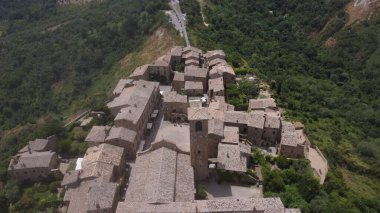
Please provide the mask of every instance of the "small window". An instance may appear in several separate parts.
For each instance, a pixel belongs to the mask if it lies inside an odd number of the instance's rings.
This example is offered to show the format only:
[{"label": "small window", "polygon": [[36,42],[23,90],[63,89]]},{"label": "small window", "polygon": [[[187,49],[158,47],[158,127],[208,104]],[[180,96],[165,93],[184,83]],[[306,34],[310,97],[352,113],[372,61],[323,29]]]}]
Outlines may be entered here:
[{"label": "small window", "polygon": [[202,131],[202,122],[201,121],[197,121],[195,125],[196,132]]},{"label": "small window", "polygon": [[200,155],[200,150],[198,150],[198,155]]}]

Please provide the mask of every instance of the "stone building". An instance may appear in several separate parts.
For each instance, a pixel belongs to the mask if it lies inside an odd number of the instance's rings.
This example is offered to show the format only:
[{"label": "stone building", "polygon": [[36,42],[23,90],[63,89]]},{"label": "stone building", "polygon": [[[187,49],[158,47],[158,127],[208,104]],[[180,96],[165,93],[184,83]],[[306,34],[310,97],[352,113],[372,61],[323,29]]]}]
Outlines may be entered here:
[{"label": "stone building", "polygon": [[106,138],[111,127],[107,126],[93,126],[89,133],[88,134],[85,140],[89,147],[100,145],[100,144],[105,142],[105,138]]},{"label": "stone building", "polygon": [[30,151],[24,152],[13,157],[10,162],[8,169],[8,174],[11,179],[19,182],[23,182],[27,181],[36,182],[45,180],[53,178],[54,179],[60,178],[63,176],[58,169],[59,163],[58,155],[54,152],[50,151],[35,152]]},{"label": "stone building", "polygon": [[258,146],[264,146],[262,138],[264,130],[265,119],[265,115],[263,112],[259,111],[254,111],[250,113],[248,119],[248,132],[247,139],[252,142],[253,145]]},{"label": "stone building", "polygon": [[112,96],[113,94],[113,98],[119,96],[122,92],[124,88],[128,87],[133,86],[133,79],[120,79],[113,91]]},{"label": "stone building", "polygon": [[208,84],[208,93],[209,99],[213,100],[215,96],[220,96],[224,97],[225,96],[224,87],[224,82],[222,77],[218,77],[220,78],[209,79]]},{"label": "stone building", "polygon": [[285,208],[280,198],[257,198],[243,199],[227,198],[229,199],[209,200],[197,200],[193,202],[176,202],[160,203],[138,202],[123,202],[119,203],[116,213],[145,213],[149,212],[164,213],[172,212],[191,213],[228,213],[232,212],[237,213],[301,213],[300,209],[291,209]]},{"label": "stone building", "polygon": [[140,141],[143,137],[146,130],[149,119],[153,111],[158,105],[161,96],[159,90],[159,82],[138,81],[134,83],[134,87],[130,87],[123,90],[122,94],[111,102],[107,104],[110,109],[113,113],[117,112],[114,122],[116,127],[124,127],[128,129],[132,130],[136,132],[136,141]]},{"label": "stone building", "polygon": [[208,121],[209,117],[208,112],[208,108],[188,108],[188,117],[190,128],[190,148],[191,164],[194,169],[195,180],[200,180],[204,179],[208,177]]},{"label": "stone building", "polygon": [[182,59],[182,50],[183,48],[179,46],[176,46],[171,49],[169,54],[171,55],[171,62],[172,70],[176,70],[175,68],[177,64],[180,64]]},{"label": "stone building", "polygon": [[235,84],[236,80],[236,75],[233,69],[230,65],[224,64],[220,64],[215,66],[210,70],[209,75],[209,76],[211,79],[216,78],[223,77],[224,82],[226,85]]},{"label": "stone building", "polygon": [[56,151],[58,147],[58,139],[56,135],[52,135],[54,136],[50,136],[46,139],[37,139],[33,141],[29,141],[26,146],[19,150],[18,153],[33,152],[55,151]]},{"label": "stone building", "polygon": [[242,143],[236,143],[238,144],[231,143],[227,143],[223,142],[218,145],[217,170],[218,169],[225,171],[241,173],[246,173],[247,171],[247,167],[250,154],[251,153],[250,146]]},{"label": "stone building", "polygon": [[310,143],[304,135],[303,130],[303,128],[296,129],[294,125],[290,122],[286,121],[282,121],[281,139],[280,144],[278,148],[278,151],[280,154],[290,158],[307,158],[309,153]]},{"label": "stone building", "polygon": [[242,134],[246,134],[248,129],[248,114],[247,112],[239,111],[226,111],[225,114],[225,121],[224,121],[226,126],[234,126],[239,128],[239,132]]},{"label": "stone building", "polygon": [[169,120],[173,122],[183,122],[187,121],[187,109],[189,105],[187,100],[187,96],[185,95],[181,95],[174,91],[172,91],[164,93],[164,118],[165,120]]},{"label": "stone building", "polygon": [[203,96],[204,88],[202,82],[196,81],[185,81],[185,90],[188,97],[192,97]]},{"label": "stone building", "polygon": [[[185,67],[185,81],[190,81],[201,82],[204,90],[205,89],[207,88],[207,79],[208,71],[206,70],[208,69],[191,66],[192,67]],[[206,90],[202,91],[205,92]]]},{"label": "stone building", "polygon": [[93,180],[85,181],[81,182],[79,187],[69,189],[65,194],[64,200],[68,206],[67,213],[111,213],[115,212],[119,198],[119,184],[106,181],[99,179],[95,179]]},{"label": "stone building", "polygon": [[129,78],[136,81],[141,80],[149,81],[149,70],[150,64],[146,64],[141,66],[140,66],[135,69],[129,76]]},{"label": "stone building", "polygon": [[201,55],[203,54],[203,51],[195,47],[191,46],[186,46],[188,47],[184,47],[182,53],[182,54],[186,55],[186,54],[191,52],[195,52]]},{"label": "stone building", "polygon": [[105,140],[106,143],[116,146],[121,147],[125,149],[125,155],[127,159],[135,159],[137,150],[138,150],[139,142],[136,137],[137,133],[133,130],[122,127],[118,127],[114,126],[110,129],[108,136]]},{"label": "stone building", "polygon": [[209,60],[207,63],[207,64],[209,68],[210,69],[211,69],[215,66],[220,65],[227,65],[227,64],[226,60],[218,58],[214,58],[216,59]]},{"label": "stone building", "polygon": [[169,83],[171,79],[172,75],[171,60],[172,59],[170,54],[166,54],[166,55],[160,57],[152,64],[148,67],[149,77],[148,81],[157,81],[161,83]]},{"label": "stone building", "polygon": [[195,67],[199,67],[201,66],[199,60],[192,59],[188,59],[186,60],[185,61],[185,66],[188,67],[193,67],[191,66]]},{"label": "stone building", "polygon": [[160,98],[159,89],[159,82],[154,82],[142,80],[132,82],[134,86],[124,88],[119,96],[115,98],[107,104],[107,106],[115,117],[120,111],[123,108],[130,106],[153,108],[158,102]]},{"label": "stone building", "polygon": [[85,170],[87,166],[88,166],[93,163],[100,162],[110,164],[114,166],[115,168],[115,176],[119,176],[123,174],[125,169],[125,160],[126,158],[124,149],[120,147],[108,144],[101,144],[101,145],[93,147],[88,148],[83,159],[82,166]]},{"label": "stone building", "polygon": [[185,74],[180,72],[175,71],[174,74],[173,80],[172,82],[172,86],[173,90],[177,92],[177,93],[181,93],[185,86]]},{"label": "stone building", "polygon": [[210,61],[216,59],[220,59],[225,60],[226,58],[226,56],[223,50],[213,50],[211,51],[207,51],[204,55],[205,59],[208,61]]},{"label": "stone building", "polygon": [[123,203],[156,203],[185,202],[193,202],[195,197],[194,176],[192,164],[188,153],[184,153],[177,149],[175,145],[173,146],[162,145],[151,149],[139,154],[133,167],[129,181],[129,185],[126,192],[125,201],[120,203],[119,206]]},{"label": "stone building", "polygon": [[271,147],[276,146],[277,141],[279,140],[281,124],[280,118],[279,116],[266,113],[264,126],[263,137],[264,141],[265,139],[265,146],[267,147]]},{"label": "stone building", "polygon": [[218,145],[225,136],[224,116],[224,112],[221,110],[214,109],[210,108],[208,108],[209,115],[208,126],[208,158],[215,158],[217,157],[218,149]]},{"label": "stone building", "polygon": [[273,98],[266,98],[262,99],[250,99],[249,101],[249,105],[248,109],[251,110],[260,110],[264,111],[269,108],[270,109],[276,110],[277,108],[275,101]]}]

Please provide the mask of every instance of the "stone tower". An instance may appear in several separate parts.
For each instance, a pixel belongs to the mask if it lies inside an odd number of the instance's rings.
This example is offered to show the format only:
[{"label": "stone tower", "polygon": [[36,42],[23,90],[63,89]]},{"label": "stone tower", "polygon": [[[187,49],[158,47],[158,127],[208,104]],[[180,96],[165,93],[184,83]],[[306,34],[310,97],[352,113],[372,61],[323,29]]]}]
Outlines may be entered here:
[{"label": "stone tower", "polygon": [[208,116],[208,108],[188,108],[188,117],[190,128],[190,147],[191,163],[194,169],[194,175],[196,180],[200,180],[204,179],[208,177]]}]

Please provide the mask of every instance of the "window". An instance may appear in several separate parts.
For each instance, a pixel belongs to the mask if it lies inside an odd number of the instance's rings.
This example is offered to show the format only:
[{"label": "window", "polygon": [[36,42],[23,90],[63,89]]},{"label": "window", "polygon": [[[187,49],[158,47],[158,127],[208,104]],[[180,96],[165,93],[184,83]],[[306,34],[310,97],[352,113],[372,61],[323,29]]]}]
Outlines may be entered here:
[{"label": "window", "polygon": [[200,155],[200,150],[198,150],[198,155]]},{"label": "window", "polygon": [[201,121],[197,121],[195,125],[196,132],[202,131],[202,122]]}]

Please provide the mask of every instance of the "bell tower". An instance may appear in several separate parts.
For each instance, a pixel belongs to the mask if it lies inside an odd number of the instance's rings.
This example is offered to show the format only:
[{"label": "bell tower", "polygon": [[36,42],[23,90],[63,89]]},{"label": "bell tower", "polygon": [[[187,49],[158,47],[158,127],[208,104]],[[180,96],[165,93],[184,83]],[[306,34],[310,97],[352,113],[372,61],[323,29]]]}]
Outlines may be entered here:
[{"label": "bell tower", "polygon": [[188,108],[188,117],[190,128],[190,147],[191,163],[194,169],[195,180],[200,180],[204,179],[208,177],[208,128],[208,108]]}]

